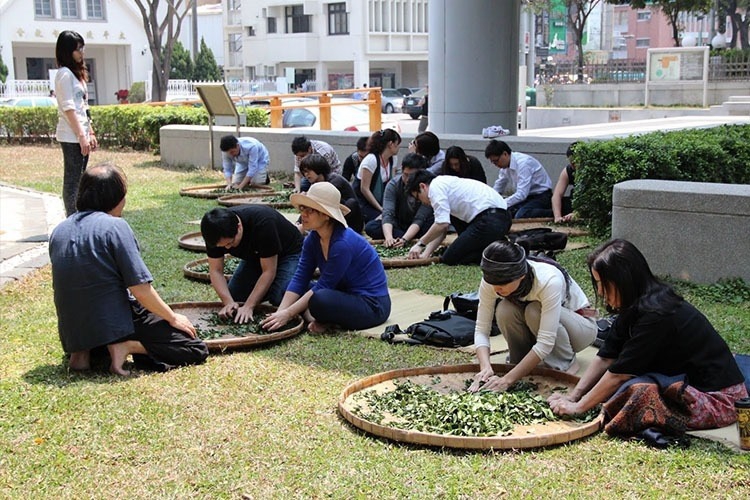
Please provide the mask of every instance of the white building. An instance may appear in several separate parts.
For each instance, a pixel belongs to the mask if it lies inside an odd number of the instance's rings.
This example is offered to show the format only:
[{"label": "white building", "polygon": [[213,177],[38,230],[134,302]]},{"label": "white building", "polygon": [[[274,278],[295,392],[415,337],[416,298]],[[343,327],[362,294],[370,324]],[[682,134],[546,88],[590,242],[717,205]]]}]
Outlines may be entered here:
[{"label": "white building", "polygon": [[[225,51],[224,42],[223,16],[222,11],[223,7],[219,0],[214,3],[207,3],[202,5],[198,4],[197,11],[198,48],[200,51],[200,40],[203,38],[207,46],[213,53],[215,59],[218,66],[224,66],[224,55]],[[192,29],[192,10],[189,10],[182,23],[180,35],[178,39],[187,50],[192,52],[192,43],[193,38]]]},{"label": "white building", "polygon": [[9,80],[44,80],[49,78],[49,71],[56,68],[55,47],[58,34],[64,30],[75,30],[83,36],[86,44],[85,60],[90,66],[91,81],[89,87],[90,102],[98,104],[113,104],[117,102],[115,94],[118,89],[129,89],[133,81],[145,80],[152,63],[141,15],[133,1],[124,0],[0,0],[0,51],[3,60],[9,69]]},{"label": "white building", "polygon": [[359,87],[365,82],[370,86],[395,87],[415,87],[427,84],[428,38],[428,0],[358,0],[340,1],[310,0],[222,0],[225,14],[226,51],[225,72],[227,79],[252,79],[285,75],[290,83],[299,85],[306,81],[314,80],[318,82],[318,89],[341,89]]}]

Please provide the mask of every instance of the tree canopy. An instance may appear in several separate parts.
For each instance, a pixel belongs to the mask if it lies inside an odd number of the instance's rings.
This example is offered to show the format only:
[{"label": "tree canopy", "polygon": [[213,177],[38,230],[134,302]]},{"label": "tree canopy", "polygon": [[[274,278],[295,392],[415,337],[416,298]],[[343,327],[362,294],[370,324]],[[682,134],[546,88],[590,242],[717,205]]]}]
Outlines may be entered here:
[{"label": "tree canopy", "polygon": [[217,64],[212,50],[208,47],[203,38],[201,38],[200,49],[196,59],[195,66],[193,73],[192,79],[198,81],[215,81],[223,79],[221,70]]},{"label": "tree canopy", "polygon": [[152,101],[162,101],[166,100],[167,86],[171,71],[171,63],[173,48],[179,36],[183,20],[195,0],[134,0],[141,14],[144,28],[148,41],[153,63],[152,88],[151,97]]},{"label": "tree canopy", "polygon": [[704,14],[708,13],[712,6],[715,0],[607,0],[610,4],[628,4],[635,9],[642,9],[648,6],[657,8],[663,12],[667,18],[668,22],[672,28],[672,36],[675,46],[680,46],[680,32],[685,28],[679,23],[680,13],[696,13]]},{"label": "tree canopy", "polygon": [[174,43],[171,63],[170,76],[171,79],[193,79],[194,65],[190,52],[185,48],[179,40]]}]

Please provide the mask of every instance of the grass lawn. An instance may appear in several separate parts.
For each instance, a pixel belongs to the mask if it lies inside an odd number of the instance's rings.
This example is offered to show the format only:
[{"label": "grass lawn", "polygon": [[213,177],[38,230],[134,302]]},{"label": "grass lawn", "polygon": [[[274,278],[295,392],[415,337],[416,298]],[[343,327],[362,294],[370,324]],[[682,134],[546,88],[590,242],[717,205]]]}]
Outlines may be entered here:
[{"label": "grass lawn", "polygon": [[[367,375],[392,369],[473,361],[465,354],[383,343],[350,334],[302,335],[269,347],[211,356],[205,364],[161,374],[137,372],[127,380],[108,375],[80,375],[66,371],[57,334],[49,266],[0,290],[0,498],[237,498],[329,497],[334,498],[495,498],[499,497],[574,498],[750,498],[750,455],[735,454],[717,443],[695,439],[688,450],[655,450],[638,443],[612,439],[600,434],[568,445],[522,452],[471,452],[407,446],[375,438],[354,429],[339,417],[335,404],[345,385]],[[158,158],[148,153],[97,151],[92,161],[112,160],[125,169],[130,185],[124,216],[138,236],[144,257],[155,278],[155,286],[166,301],[216,300],[210,285],[185,280],[180,267],[199,255],[178,248],[177,237],[198,227],[187,223],[214,206],[216,201],[179,197],[179,187],[219,181],[218,172],[162,168]],[[750,299],[746,285],[730,284],[711,287],[677,286],[713,321],[734,350],[750,352]],[[62,154],[57,146],[0,146],[0,181],[58,194],[62,184]],[[391,286],[440,294],[474,289],[480,277],[477,267],[432,267],[388,271]],[[560,259],[592,297],[584,265],[586,249],[563,254]]]}]

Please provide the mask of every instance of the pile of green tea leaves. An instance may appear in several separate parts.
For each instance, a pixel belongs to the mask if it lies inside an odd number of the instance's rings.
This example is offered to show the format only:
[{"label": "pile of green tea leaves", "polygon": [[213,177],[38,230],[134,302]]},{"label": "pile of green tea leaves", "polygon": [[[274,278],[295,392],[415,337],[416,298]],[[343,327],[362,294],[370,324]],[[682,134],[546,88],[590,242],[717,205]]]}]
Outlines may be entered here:
[{"label": "pile of green tea leaves", "polygon": [[234,319],[231,317],[222,318],[217,312],[212,312],[200,317],[200,320],[206,324],[206,327],[196,326],[197,337],[203,340],[215,339],[226,336],[241,337],[246,337],[250,335],[267,335],[284,331],[294,326],[294,322],[288,323],[281,328],[273,331],[266,330],[261,327],[261,323],[268,316],[255,314],[253,320],[246,323],[234,323]]},{"label": "pile of green tea leaves", "polygon": [[[368,421],[401,429],[459,436],[501,436],[510,434],[516,425],[528,425],[539,424],[560,419],[554,415],[545,398],[536,392],[537,385],[522,381],[511,387],[507,392],[499,393],[490,391],[441,393],[428,387],[407,380],[402,382],[395,382],[395,390],[380,394],[374,391],[364,391],[354,396],[355,403],[366,402],[367,411],[359,404],[354,405],[353,412]],[[598,411],[586,413],[580,421],[585,422],[595,419]]]},{"label": "pile of green tea leaves", "polygon": [[[380,259],[390,259],[394,258],[403,259],[407,259],[411,246],[407,244],[403,247],[398,248],[396,247],[386,247],[383,245],[376,245],[375,247]],[[445,248],[444,246],[439,246],[432,254],[433,258],[442,254]]]},{"label": "pile of green tea leaves", "polygon": [[[224,275],[231,275],[234,273],[241,261],[241,259],[234,257],[225,257],[224,262]],[[209,273],[209,266],[208,262],[204,262],[195,265],[189,268],[192,271],[198,273]]]},{"label": "pile of green tea leaves", "polygon": [[261,200],[265,203],[290,203],[290,197],[293,192],[294,191],[288,190],[278,192],[272,196],[264,196]]}]

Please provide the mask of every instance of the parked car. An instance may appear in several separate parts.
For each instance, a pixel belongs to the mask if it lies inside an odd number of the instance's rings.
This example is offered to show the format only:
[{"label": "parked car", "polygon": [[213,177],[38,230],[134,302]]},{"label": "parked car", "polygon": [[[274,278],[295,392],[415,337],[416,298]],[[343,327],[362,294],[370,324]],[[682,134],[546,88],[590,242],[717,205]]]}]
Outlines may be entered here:
[{"label": "parked car", "polygon": [[[359,104],[331,107],[331,130],[366,132],[370,131],[368,106]],[[320,130],[320,109],[314,106],[309,107],[297,107],[284,110],[282,121],[283,128],[301,128],[313,130]],[[401,133],[400,125],[394,121],[382,121],[382,128],[391,128]]]},{"label": "parked car", "polygon": [[404,87],[395,89],[405,97],[411,95],[421,89],[417,87],[409,88]]},{"label": "parked car", "polygon": [[418,119],[421,115],[421,105],[419,104],[423,96],[426,94],[427,90],[423,88],[415,92],[404,98],[403,105],[403,112],[410,115],[411,119]]},{"label": "parked car", "polygon": [[401,112],[403,105],[404,96],[396,89],[389,88],[385,88],[381,90],[382,99],[381,104],[382,108],[382,112],[387,113]]},{"label": "parked car", "polygon": [[57,106],[57,102],[55,98],[46,96],[27,96],[23,97],[9,98],[0,99],[0,106],[30,107],[46,107]]}]

